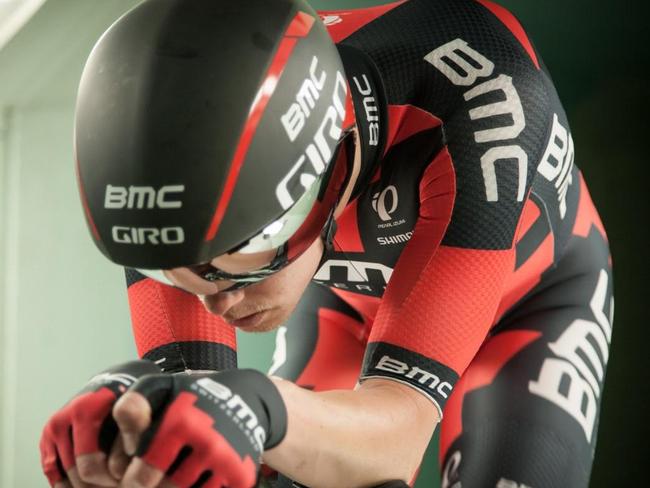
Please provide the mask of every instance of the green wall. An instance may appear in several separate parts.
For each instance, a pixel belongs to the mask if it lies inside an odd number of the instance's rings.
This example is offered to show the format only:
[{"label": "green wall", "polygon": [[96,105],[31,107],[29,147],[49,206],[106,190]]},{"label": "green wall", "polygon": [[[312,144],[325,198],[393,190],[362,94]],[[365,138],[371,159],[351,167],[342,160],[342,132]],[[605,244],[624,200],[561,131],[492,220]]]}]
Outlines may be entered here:
[{"label": "green wall", "polygon": [[[66,400],[93,372],[134,355],[122,273],[99,255],[88,237],[77,198],[72,162],[71,137],[74,96],[82,64],[95,39],[119,15],[137,2],[130,0],[50,0],[0,54],[0,487],[46,487],[38,466],[37,438],[48,415]],[[642,313],[648,260],[641,257],[646,246],[648,198],[642,176],[647,157],[642,154],[648,108],[647,80],[643,71],[648,64],[647,29],[640,2],[562,1],[507,1],[502,2],[522,19],[552,72],[571,121],[576,147],[576,160],[584,172],[609,233],[615,263],[617,298],[615,329],[592,486],[638,486],[647,453],[648,423],[641,418],[639,406],[648,404],[646,356],[641,350],[647,335]],[[272,336],[239,336],[241,365],[265,368],[270,362]],[[418,488],[436,487],[435,449],[430,450]],[[312,1],[317,9],[375,5],[384,1]]]}]

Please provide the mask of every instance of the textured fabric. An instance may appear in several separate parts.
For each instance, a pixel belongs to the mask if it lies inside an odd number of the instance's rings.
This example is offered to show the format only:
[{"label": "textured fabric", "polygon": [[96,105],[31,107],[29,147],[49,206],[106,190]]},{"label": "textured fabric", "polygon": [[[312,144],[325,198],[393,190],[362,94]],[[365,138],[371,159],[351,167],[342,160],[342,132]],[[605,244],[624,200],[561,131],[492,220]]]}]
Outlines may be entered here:
[{"label": "textured fabric", "polygon": [[[161,366],[166,367],[165,362],[175,365],[166,371],[182,369],[228,369],[234,367],[234,352],[236,348],[235,330],[219,317],[208,313],[198,298],[181,290],[164,285],[148,278],[132,283],[128,290],[128,295],[134,335],[139,355],[154,359],[149,353],[166,345],[165,356],[156,355],[155,359]],[[228,352],[222,356],[212,357],[217,350],[198,347],[192,348],[186,345],[181,347],[179,343],[209,342],[221,345]],[[205,353],[204,358],[193,356],[186,360],[186,354],[192,351]]]}]

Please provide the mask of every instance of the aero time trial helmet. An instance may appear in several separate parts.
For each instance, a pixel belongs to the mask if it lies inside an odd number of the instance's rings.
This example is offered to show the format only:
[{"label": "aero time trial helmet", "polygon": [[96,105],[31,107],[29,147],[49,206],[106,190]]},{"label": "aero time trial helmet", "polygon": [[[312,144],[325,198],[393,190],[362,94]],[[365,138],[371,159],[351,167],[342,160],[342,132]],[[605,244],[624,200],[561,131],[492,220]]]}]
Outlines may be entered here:
[{"label": "aero time trial helmet", "polygon": [[78,94],[75,123],[75,153],[80,192],[87,222],[98,248],[114,263],[142,269],[167,269],[208,263],[222,254],[267,252],[272,258],[257,270],[238,276],[210,269],[212,279],[257,280],[294,260],[327,228],[347,172],[348,135],[355,119],[342,64],[336,48],[314,10],[301,0],[146,0],[118,19],[101,37],[91,52],[83,71]]}]

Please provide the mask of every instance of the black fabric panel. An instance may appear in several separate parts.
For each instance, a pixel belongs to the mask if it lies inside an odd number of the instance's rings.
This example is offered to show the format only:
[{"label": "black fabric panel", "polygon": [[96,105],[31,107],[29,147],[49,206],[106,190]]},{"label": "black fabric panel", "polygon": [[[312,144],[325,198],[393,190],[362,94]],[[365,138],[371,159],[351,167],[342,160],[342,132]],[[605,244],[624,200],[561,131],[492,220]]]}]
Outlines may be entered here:
[{"label": "black fabric panel", "polygon": [[410,385],[414,387],[436,402],[440,409],[444,409],[445,403],[459,377],[456,372],[440,363],[415,352],[390,344],[382,342],[368,344],[362,370],[361,379],[372,377],[388,377]]},{"label": "black fabric panel", "polygon": [[150,351],[144,355],[144,359],[148,359],[155,362],[166,372],[175,372],[187,370],[215,370],[217,371],[237,368],[237,360],[236,351],[225,345],[213,342],[199,341],[189,341],[187,342],[175,342],[161,346]]},{"label": "black fabric panel", "polygon": [[136,270],[132,268],[124,268],[127,285],[127,289],[128,288],[137,283],[147,278],[147,277],[140,273]]}]

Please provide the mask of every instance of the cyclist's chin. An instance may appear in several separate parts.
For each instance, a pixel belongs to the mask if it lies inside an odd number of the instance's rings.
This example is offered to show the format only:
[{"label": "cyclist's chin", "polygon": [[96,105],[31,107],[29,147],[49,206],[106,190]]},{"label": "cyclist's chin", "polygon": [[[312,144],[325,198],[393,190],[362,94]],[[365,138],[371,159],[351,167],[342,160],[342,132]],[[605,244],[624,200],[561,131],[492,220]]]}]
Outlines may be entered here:
[{"label": "cyclist's chin", "polygon": [[282,309],[274,308],[265,310],[234,320],[230,320],[227,322],[243,331],[256,333],[272,331],[278,328],[286,319],[290,315],[291,311],[283,313]]}]

